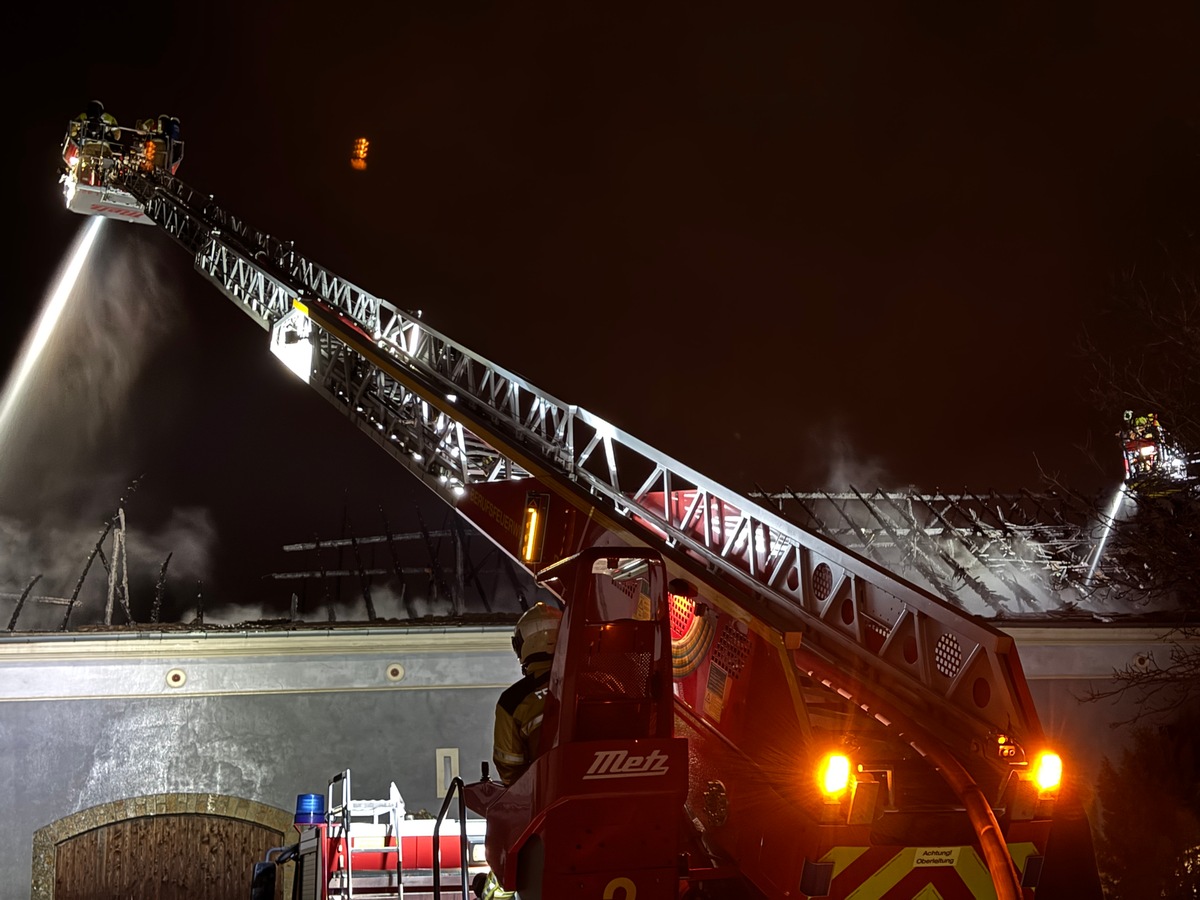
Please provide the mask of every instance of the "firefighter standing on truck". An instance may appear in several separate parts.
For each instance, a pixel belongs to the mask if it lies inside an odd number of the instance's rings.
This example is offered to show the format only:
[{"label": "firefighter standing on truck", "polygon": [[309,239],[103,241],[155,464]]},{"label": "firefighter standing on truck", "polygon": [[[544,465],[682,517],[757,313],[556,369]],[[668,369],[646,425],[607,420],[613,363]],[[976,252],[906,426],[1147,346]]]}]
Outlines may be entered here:
[{"label": "firefighter standing on truck", "polygon": [[512,640],[524,677],[504,691],[496,705],[493,748],[493,763],[499,780],[506,786],[511,785],[530,765],[537,754],[543,710],[550,679],[550,670],[562,616],[559,610],[539,602],[521,616],[515,627]]},{"label": "firefighter standing on truck", "polygon": [[[507,787],[517,780],[529,767],[538,753],[542,718],[550,677],[550,671],[562,617],[560,610],[539,602],[521,616],[514,629],[512,640],[513,648],[521,664],[523,677],[503,692],[496,705],[493,747],[493,763],[499,780]],[[503,891],[493,871],[485,875],[477,875],[472,887],[475,895],[482,900],[507,900],[514,897],[516,892]]]}]

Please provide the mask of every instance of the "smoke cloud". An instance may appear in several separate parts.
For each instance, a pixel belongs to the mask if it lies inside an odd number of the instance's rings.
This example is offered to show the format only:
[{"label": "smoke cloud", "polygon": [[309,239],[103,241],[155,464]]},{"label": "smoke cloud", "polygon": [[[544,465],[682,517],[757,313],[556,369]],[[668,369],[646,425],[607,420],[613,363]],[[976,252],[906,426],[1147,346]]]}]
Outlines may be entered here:
[{"label": "smoke cloud", "polygon": [[[882,460],[877,457],[864,457],[854,448],[847,430],[842,423],[835,422],[824,426],[819,432],[810,430],[809,445],[821,448],[827,462],[826,472],[818,479],[824,490],[841,492],[853,488],[871,490],[884,486],[890,477]],[[882,487],[886,491],[892,488]]]},{"label": "smoke cloud", "polygon": [[[41,576],[30,596],[69,598],[103,529],[129,497],[140,473],[135,470],[139,440],[154,424],[130,421],[129,396],[165,336],[181,328],[182,308],[171,284],[160,243],[132,226],[102,228],[46,343],[41,347],[0,434],[0,622],[6,626],[16,599],[34,576]],[[171,579],[202,580],[210,564],[215,532],[207,511],[193,508],[166,513],[155,533],[139,533],[132,520],[125,541],[127,568],[147,596],[153,596],[154,582],[168,554]],[[109,535],[80,592],[79,620],[73,612],[72,625],[94,616],[108,590],[104,559],[111,561],[113,542]],[[19,630],[61,623],[64,608],[31,599],[22,611]],[[47,298],[28,298],[32,306]]]}]

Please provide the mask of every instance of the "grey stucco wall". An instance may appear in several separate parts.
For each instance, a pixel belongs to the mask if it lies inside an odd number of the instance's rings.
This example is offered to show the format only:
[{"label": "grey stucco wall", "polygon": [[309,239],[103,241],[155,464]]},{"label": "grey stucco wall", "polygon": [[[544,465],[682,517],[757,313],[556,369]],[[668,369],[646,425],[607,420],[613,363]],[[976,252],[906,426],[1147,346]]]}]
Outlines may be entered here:
[{"label": "grey stucco wall", "polygon": [[[108,657],[81,652],[69,658],[47,658],[44,647],[29,660],[0,655],[0,782],[12,838],[0,843],[0,900],[29,896],[34,832],[61,818],[98,805],[139,796],[181,792],[213,793],[248,799],[291,811],[299,793],[325,792],[329,777],[349,767],[355,798],[385,799],[394,780],[411,812],[440,810],[439,783],[444,783],[447,766],[436,751],[456,749],[461,778],[477,780],[481,761],[490,758],[493,709],[500,690],[520,675],[505,632],[475,638],[469,649],[392,646],[382,649],[365,646],[328,653],[241,653],[212,657],[172,654],[144,657],[124,653]],[[165,689],[165,674],[179,668],[188,673],[184,690]],[[404,678],[393,682],[384,673],[398,661],[405,667]]]}]

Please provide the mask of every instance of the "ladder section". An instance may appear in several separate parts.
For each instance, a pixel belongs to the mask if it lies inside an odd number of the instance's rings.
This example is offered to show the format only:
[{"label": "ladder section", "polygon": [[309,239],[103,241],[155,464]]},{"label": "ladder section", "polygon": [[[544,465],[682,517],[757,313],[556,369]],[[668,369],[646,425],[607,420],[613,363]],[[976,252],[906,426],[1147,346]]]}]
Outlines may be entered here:
[{"label": "ladder section", "polygon": [[472,486],[533,476],[620,539],[653,546],[689,574],[731,598],[748,615],[838,670],[866,674],[874,690],[898,709],[912,709],[914,695],[936,712],[929,727],[955,745],[988,743],[998,733],[1033,739],[1042,735],[1012,639],[887,570],[715,482],[581,408],[562,401],[430,328],[419,316],[372,295],[305,258],[291,244],[254,230],[172,176],[151,173],[128,176],[124,184],[161,228],[194,255],[196,268],[272,335],[272,344],[307,344],[313,348],[308,382],[389,453],[452,506]]},{"label": "ladder section", "polygon": [[349,900],[354,897],[401,898],[405,895],[402,880],[402,845],[400,823],[404,821],[405,804],[393,782],[389,798],[380,800],[352,800],[350,770],[346,769],[329,780],[326,803],[329,850],[327,881],[329,900]]}]

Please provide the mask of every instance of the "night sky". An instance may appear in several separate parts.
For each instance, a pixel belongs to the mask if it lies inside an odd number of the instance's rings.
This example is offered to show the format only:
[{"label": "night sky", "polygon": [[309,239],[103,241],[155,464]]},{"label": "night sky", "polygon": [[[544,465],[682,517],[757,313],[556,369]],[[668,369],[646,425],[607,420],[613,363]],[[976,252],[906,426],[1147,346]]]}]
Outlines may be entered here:
[{"label": "night sky", "polygon": [[[344,278],[404,308],[422,309],[431,327],[734,489],[878,488],[1040,490],[1049,474],[1090,494],[1120,479],[1115,416],[1088,403],[1089,368],[1075,347],[1086,331],[1112,341],[1129,325],[1106,313],[1115,282],[1196,221],[1200,207],[1200,7],[1183,1],[1160,4],[848,4],[649,4],[625,13],[600,4],[215,4],[119,5],[65,19],[43,4],[16,26],[9,75],[8,288],[0,308],[0,364],[10,370],[64,257],[88,220],[65,211],[57,181],[64,124],[95,97],[124,124],[163,112],[180,117],[187,152],[178,177]],[[442,525],[445,514],[407,474],[269,356],[267,336],[193,270],[187,254],[156,230],[108,223],[89,271],[91,307],[79,310],[0,447],[0,590],[19,590],[57,552],[76,574],[100,524],[132,479],[142,478],[126,508],[146,566],[176,551],[180,572],[225,602],[268,605],[295,588],[264,585],[259,576],[289,566],[282,544],[339,535],[346,509],[358,534],[378,533],[381,505],[395,530]],[[366,172],[348,166],[357,136],[371,140]]]}]

